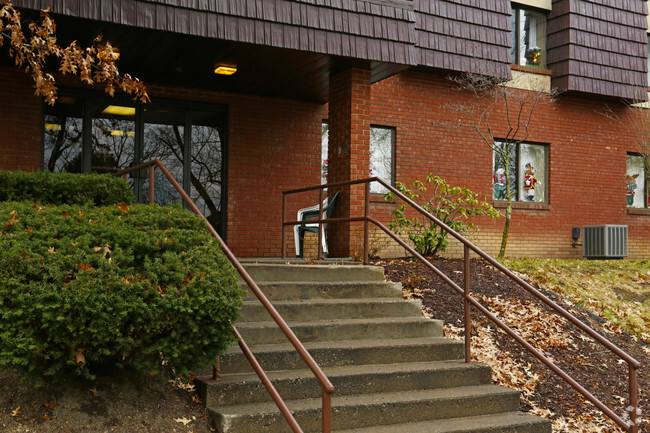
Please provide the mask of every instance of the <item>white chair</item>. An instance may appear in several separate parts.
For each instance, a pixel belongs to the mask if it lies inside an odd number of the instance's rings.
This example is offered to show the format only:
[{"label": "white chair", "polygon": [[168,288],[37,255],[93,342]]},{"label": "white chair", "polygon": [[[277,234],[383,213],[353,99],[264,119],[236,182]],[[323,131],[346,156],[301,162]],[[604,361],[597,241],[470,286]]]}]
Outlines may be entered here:
[{"label": "white chair", "polygon": [[[296,254],[296,258],[302,258],[304,250],[304,233],[307,232],[319,233],[318,223],[306,223],[304,224],[297,224],[293,226],[294,234],[294,239]],[[300,209],[297,213],[297,221],[306,221],[313,218],[318,219],[319,215],[319,205],[317,204],[312,206]],[[323,219],[329,218],[333,210],[333,208],[339,195],[337,191],[330,204],[328,196],[323,201]],[[327,224],[325,224],[322,233],[322,238],[323,252],[326,253],[328,252],[326,237]]]}]

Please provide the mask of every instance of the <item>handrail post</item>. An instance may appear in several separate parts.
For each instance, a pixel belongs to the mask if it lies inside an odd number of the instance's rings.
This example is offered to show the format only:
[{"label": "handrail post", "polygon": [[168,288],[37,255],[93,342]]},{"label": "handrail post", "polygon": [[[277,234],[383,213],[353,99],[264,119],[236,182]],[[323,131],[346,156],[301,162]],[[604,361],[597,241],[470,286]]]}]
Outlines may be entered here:
[{"label": "handrail post", "polygon": [[216,362],[212,367],[213,374],[212,375],[212,380],[216,380],[220,379],[221,375],[221,363],[220,356],[217,356]]},{"label": "handrail post", "polygon": [[638,433],[638,428],[639,426],[637,422],[638,396],[637,371],[636,367],[628,363],[629,369],[629,402],[632,409],[630,415],[630,420],[632,424],[630,429],[630,433]]},{"label": "handrail post", "polygon": [[322,391],[322,433],[331,433],[332,416],[331,405],[331,401],[332,395],[323,386]]},{"label": "handrail post", "polygon": [[281,249],[282,259],[285,260],[286,258],[286,247],[285,240],[286,242],[285,233],[285,227],[284,223],[286,219],[286,214],[285,216],[286,208],[286,195],[284,192],[282,195],[282,213],[281,236]]},{"label": "handrail post", "polygon": [[[317,255],[317,260],[323,260],[323,245],[322,241],[323,231],[323,223],[319,222],[318,225]],[[319,221],[323,220],[323,190],[321,187],[319,190],[319,197],[318,201],[319,205]]]},{"label": "handrail post", "polygon": [[154,177],[155,165],[151,165],[148,170],[149,182],[149,204],[154,204],[155,200],[154,193]]},{"label": "handrail post", "polygon": [[471,362],[471,330],[472,332],[471,318],[470,303],[469,299],[470,295],[470,252],[469,248],[466,244],[464,247],[464,311],[465,333],[465,362],[467,363]]},{"label": "handrail post", "polygon": [[366,182],[365,185],[364,210],[364,247],[363,252],[364,262],[363,260],[364,265],[369,265],[369,222],[368,218],[369,214],[369,204],[370,186],[370,182]]}]

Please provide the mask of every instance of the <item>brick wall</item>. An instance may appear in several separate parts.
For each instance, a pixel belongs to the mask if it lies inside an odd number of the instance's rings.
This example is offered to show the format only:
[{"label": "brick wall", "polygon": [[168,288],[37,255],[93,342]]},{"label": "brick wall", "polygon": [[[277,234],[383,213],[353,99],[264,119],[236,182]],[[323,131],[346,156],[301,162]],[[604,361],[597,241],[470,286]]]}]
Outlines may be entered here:
[{"label": "brick wall", "polygon": [[[529,142],[548,143],[548,206],[528,207],[522,204],[514,210],[507,252],[509,256],[581,257],[581,249],[571,247],[571,227],[604,224],[625,224],[629,225],[630,257],[650,256],[650,211],[627,211],[625,196],[626,154],[637,150],[630,133],[624,128],[609,121],[600,114],[605,106],[605,102],[573,96],[562,95],[555,103],[540,106],[534,115]],[[469,123],[458,122],[461,117],[449,106],[470,96],[456,90],[453,84],[443,77],[415,72],[407,72],[373,85],[371,122],[396,127],[396,180],[405,183],[433,172],[455,184],[467,186],[482,196],[492,197],[492,151],[480,139]],[[497,254],[504,218],[497,220],[478,220],[480,231],[476,239],[477,244],[491,254]],[[387,219],[390,210],[386,204],[376,204],[375,209]],[[448,254],[457,255],[461,250],[451,245]]]},{"label": "brick wall", "polygon": [[[625,224],[629,226],[630,257],[650,256],[650,211],[628,211],[625,198],[626,154],[637,150],[630,134],[625,128],[611,123],[600,114],[604,106],[602,101],[562,95],[555,104],[540,107],[534,120],[530,141],[549,144],[548,206],[522,207],[514,209],[508,252],[509,256],[581,257],[581,248],[571,248],[571,227],[601,224]],[[324,107],[314,103],[151,85],[151,96],[227,104],[229,113],[228,242],[237,255],[256,257],[277,257],[280,253],[281,190],[320,183],[320,127]],[[396,127],[396,179],[405,183],[433,172],[456,184],[464,185],[485,196],[491,197],[492,152],[468,125],[458,121],[459,117],[447,105],[466,97],[443,77],[417,72],[407,72],[373,85],[370,123]],[[0,78],[6,85],[0,99],[0,168],[34,170],[39,169],[41,156],[41,102],[32,95],[32,85],[28,76],[13,68],[0,68]],[[478,220],[480,231],[475,238],[477,244],[492,254],[498,252],[502,220]],[[293,218],[296,209],[317,203],[317,192],[293,197],[287,206],[287,216]],[[385,203],[379,198],[372,204],[374,215],[387,222],[393,205]],[[401,247],[388,243],[382,255],[404,255]],[[288,253],[293,254],[293,233],[287,229]],[[447,254],[457,255],[461,250],[452,243]],[[66,85],[76,84],[74,80],[64,81]],[[375,234],[376,242],[381,240],[381,234]],[[357,166],[359,178],[364,170]]]},{"label": "brick wall", "polygon": [[33,171],[40,169],[41,159],[41,111],[42,105],[39,99],[33,95],[33,84],[27,74],[14,67],[0,67],[0,83],[2,83],[2,94],[0,101],[0,169],[9,170],[20,170]]},{"label": "brick wall", "polygon": [[[300,186],[320,184],[320,157],[322,108],[320,104],[273,98],[258,97],[148,84],[152,101],[158,98],[189,100],[228,105],[229,118],[227,207],[228,211],[227,241],[236,255],[258,257],[279,257],[281,248],[280,234],[282,191]],[[0,99],[0,169],[39,170],[41,163],[41,118],[42,102],[34,96],[29,77],[15,68],[0,68],[0,79],[4,86]],[[287,204],[288,215],[295,219],[296,209],[317,203],[317,195],[302,194]],[[56,77],[61,87],[80,87],[79,82],[74,78]],[[288,252],[293,254],[293,234],[287,229]]]}]

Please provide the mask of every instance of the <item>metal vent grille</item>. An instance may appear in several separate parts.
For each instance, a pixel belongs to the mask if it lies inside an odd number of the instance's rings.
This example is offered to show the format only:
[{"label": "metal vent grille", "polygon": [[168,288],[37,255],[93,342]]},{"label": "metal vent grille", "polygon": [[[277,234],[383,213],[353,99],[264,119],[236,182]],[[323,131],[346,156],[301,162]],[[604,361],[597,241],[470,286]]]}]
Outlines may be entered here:
[{"label": "metal vent grille", "polygon": [[589,226],[583,227],[582,248],[582,253],[585,258],[622,258],[628,256],[628,227],[625,225],[602,225],[600,226]]}]

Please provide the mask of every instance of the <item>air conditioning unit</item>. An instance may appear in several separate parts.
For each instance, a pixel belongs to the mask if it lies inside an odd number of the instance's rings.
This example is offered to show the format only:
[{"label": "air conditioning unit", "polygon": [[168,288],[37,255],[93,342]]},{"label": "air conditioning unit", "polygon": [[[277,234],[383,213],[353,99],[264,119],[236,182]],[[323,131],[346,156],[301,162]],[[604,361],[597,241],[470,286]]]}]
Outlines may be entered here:
[{"label": "air conditioning unit", "polygon": [[624,225],[601,225],[597,226],[589,226],[583,227],[582,242],[582,253],[583,257],[593,259],[609,259],[622,258],[628,256],[628,226]]}]

